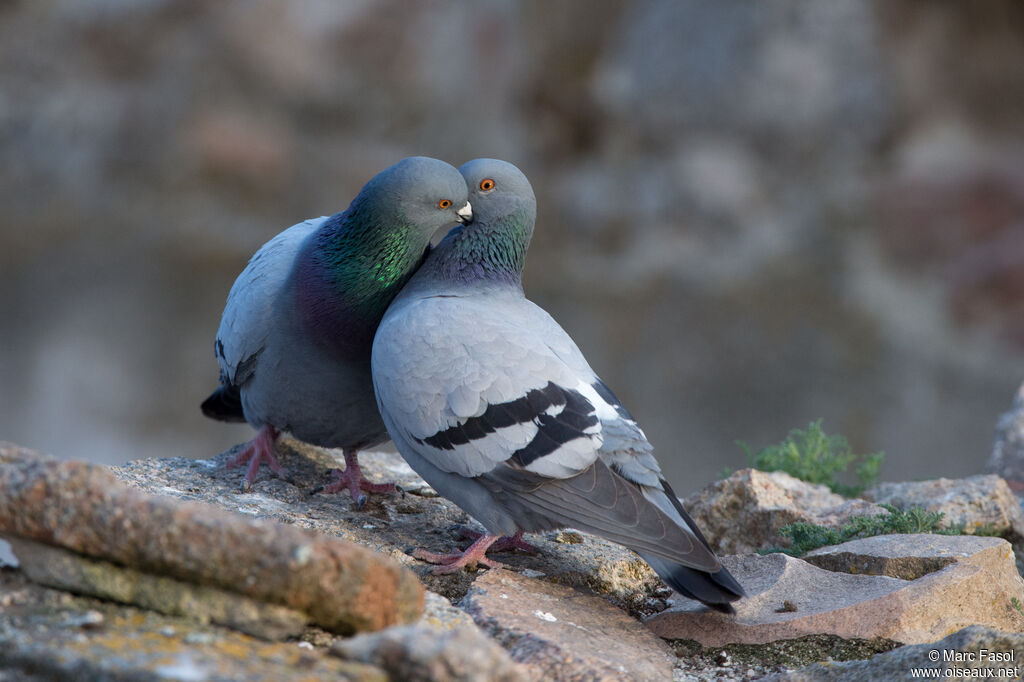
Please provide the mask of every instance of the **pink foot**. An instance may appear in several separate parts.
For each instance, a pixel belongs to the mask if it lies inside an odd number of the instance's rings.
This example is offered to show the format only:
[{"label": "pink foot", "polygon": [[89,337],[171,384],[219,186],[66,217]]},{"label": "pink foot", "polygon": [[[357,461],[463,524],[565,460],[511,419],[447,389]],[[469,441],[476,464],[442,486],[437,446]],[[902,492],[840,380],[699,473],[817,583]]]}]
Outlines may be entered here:
[{"label": "pink foot", "polygon": [[343,450],[346,464],[346,470],[334,469],[330,471],[335,478],[334,482],[321,487],[313,492],[337,493],[345,489],[349,491],[358,508],[362,508],[368,498],[360,491],[364,490],[371,493],[386,493],[395,491],[395,483],[381,484],[374,484],[364,478],[358,463],[357,450]]},{"label": "pink foot", "polygon": [[248,490],[256,477],[261,461],[265,461],[270,468],[281,477],[285,479],[285,472],[274,455],[274,445],[280,433],[270,425],[263,425],[256,435],[240,453],[226,462],[225,468],[232,468],[248,462],[248,466],[242,487]]},{"label": "pink foot", "polygon": [[489,568],[501,568],[502,566],[499,562],[486,558],[485,553],[500,536],[483,534],[469,547],[463,553],[443,554],[437,554],[421,549],[414,550],[412,557],[434,564],[440,564],[431,570],[434,575],[455,573],[467,568],[475,569],[479,563]]},{"label": "pink foot", "polygon": [[[494,552],[505,552],[517,550],[533,555],[541,553],[538,548],[522,539],[523,531],[520,531],[512,536],[501,536],[491,545],[489,549]],[[477,540],[485,535],[484,534],[464,526],[458,528],[461,536],[468,539]]]}]

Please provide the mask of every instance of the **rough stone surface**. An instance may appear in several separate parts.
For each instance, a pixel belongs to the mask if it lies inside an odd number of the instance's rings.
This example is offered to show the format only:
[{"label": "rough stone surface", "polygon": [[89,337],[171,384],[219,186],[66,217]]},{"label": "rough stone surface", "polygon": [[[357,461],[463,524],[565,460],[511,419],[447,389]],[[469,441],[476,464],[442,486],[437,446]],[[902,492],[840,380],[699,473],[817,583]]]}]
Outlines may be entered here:
[{"label": "rough stone surface", "polygon": [[476,627],[456,627],[442,630],[423,624],[391,627],[374,633],[367,633],[332,644],[331,651],[344,659],[372,664],[386,671],[392,680],[415,682],[526,682],[530,679],[525,668],[511,660],[508,653]]},{"label": "rough stone surface", "polygon": [[[431,576],[427,565],[412,559],[405,552],[420,544],[436,551],[466,545],[455,529],[468,518],[446,500],[437,497],[394,453],[372,452],[361,457],[365,472],[374,481],[397,480],[405,491],[392,495],[372,495],[364,509],[356,511],[349,496],[314,493],[338,464],[336,454],[283,439],[277,451],[290,476],[286,481],[263,471],[250,492],[240,493],[241,469],[224,470],[222,463],[238,449],[207,460],[173,459],[136,461],[113,472],[130,486],[161,495],[205,502],[261,520],[272,521],[354,541],[386,554],[415,571],[429,587],[423,615],[409,631],[395,630],[364,649],[366,658],[387,663],[382,653],[415,644],[423,661],[434,661],[420,670],[452,671],[447,661],[461,661],[440,642],[458,643],[473,635],[449,634],[457,629],[481,633],[472,618],[449,602],[461,600],[480,579],[482,587],[511,571],[520,571],[513,578],[546,594],[546,589],[572,591],[560,583],[597,588],[604,607],[636,628],[637,624],[606,602],[624,605],[635,615],[647,615],[664,610],[669,593],[639,559],[627,551],[576,531],[566,530],[528,537],[541,548],[541,555],[497,554],[508,570],[467,572],[449,576]],[[197,624],[195,611],[188,620],[58,593],[25,583],[22,572],[5,574],[19,584],[4,582],[5,571],[0,570],[0,608],[28,601],[43,603],[36,594],[52,594],[69,604],[59,618],[63,628],[77,628],[83,636],[132,619],[169,638],[180,632],[191,641],[214,643],[213,650],[224,647],[235,657],[246,656],[252,646],[260,653],[253,660],[264,663],[266,651],[300,669],[309,662],[315,672],[328,649],[345,650],[335,635],[311,625],[302,633],[298,651],[310,656],[294,660],[280,652],[293,652],[289,647],[275,649],[213,624]],[[868,641],[832,634],[796,635],[789,631],[785,639],[763,644],[698,645],[694,640],[672,640],[676,652],[674,680],[754,679],[769,673],[818,661],[863,658],[896,645],[884,637]],[[32,660],[55,656],[60,644],[53,645],[48,628],[33,631],[32,613],[17,621],[5,621],[0,613],[0,635],[5,635],[3,652],[17,673],[12,679],[67,679],[75,670],[95,679],[100,673],[131,679],[151,675],[163,646],[163,638],[121,639],[120,644],[134,648],[111,659],[111,647],[88,647],[71,651],[35,678],[25,673]],[[225,674],[208,679],[285,679],[272,664],[249,666],[230,657],[217,663]],[[377,667],[334,660],[348,672],[309,675],[316,678],[398,679]],[[787,587],[765,609],[776,616],[795,615],[806,609]],[[878,549],[851,554],[844,548],[836,564],[878,561],[889,556]],[[916,549],[924,568],[943,563],[942,551]],[[993,562],[998,551],[971,549],[975,564],[961,567],[978,570],[986,553]],[[810,594],[820,578],[802,575],[792,581]],[[949,600],[958,611],[977,612],[974,604]],[[958,567],[961,561],[924,576],[913,585]],[[859,575],[848,578],[906,583],[897,579]],[[799,563],[832,578],[840,574]],[[967,581],[967,598],[976,593],[975,584]],[[963,541],[989,543],[996,540],[973,537]],[[1001,593],[986,587],[990,602]],[[512,649],[527,640],[507,640]],[[798,611],[784,611],[788,599]],[[536,609],[558,619],[556,611]],[[662,668],[654,679],[665,679]],[[755,598],[766,599],[753,589]]]},{"label": "rough stone surface", "polygon": [[[283,438],[277,445],[278,458],[291,476],[287,481],[262,470],[250,493],[239,492],[244,470],[223,468],[223,462],[237,451],[237,447],[208,460],[177,458],[135,461],[114,469],[115,474],[132,486],[163,495],[203,501],[247,515],[293,525],[363,545],[403,563],[419,575],[425,587],[455,601],[464,595],[475,575],[469,572],[437,576],[430,574],[430,566],[407,555],[412,548],[421,546],[436,552],[469,546],[458,532],[459,525],[472,525],[471,519],[451,502],[439,497],[408,466],[396,452],[372,451],[359,455],[362,471],[373,481],[395,480],[403,491],[396,494],[371,495],[363,510],[355,510],[348,493],[334,494],[313,493],[316,488],[329,480],[329,469],[339,466],[333,452]],[[534,571],[555,582],[592,589],[634,612],[644,611],[664,588],[661,580],[636,554],[622,547],[593,536],[569,530],[530,535],[527,539],[540,550],[540,554],[506,553],[492,555],[511,570]]]},{"label": "rough stone surface", "polygon": [[1001,679],[1020,679],[1024,671],[1024,663],[1021,658],[1024,647],[1024,634],[1003,632],[979,626],[969,626],[935,642],[901,647],[892,651],[876,655],[868,660],[815,664],[799,670],[790,670],[766,676],[764,682],[875,682],[881,680],[896,680],[911,679],[914,669],[928,671],[915,677],[922,679],[981,679],[990,675],[987,670],[993,671],[990,678]]},{"label": "rough stone surface", "polygon": [[10,539],[26,577],[40,584],[150,609],[169,615],[189,617],[201,623],[214,622],[269,640],[279,640],[302,634],[308,620],[306,614],[282,606],[251,599],[229,591],[144,573],[137,570],[90,558],[70,551],[16,538]]},{"label": "rough stone surface", "polygon": [[985,468],[986,472],[995,474],[1003,478],[1018,491],[1024,491],[1024,383],[1017,390],[1010,410],[1000,416],[997,422],[993,449]]},{"label": "rough stone surface", "polygon": [[0,680],[16,682],[54,682],[66,680],[166,680],[225,682],[236,680],[297,681],[316,680],[343,680],[357,682],[387,682],[387,674],[374,666],[341,660],[305,642],[269,643],[229,629],[200,625],[191,619],[173,617],[97,599],[74,596],[31,583],[19,573],[3,569],[0,573]]},{"label": "rough stone surface", "polygon": [[245,596],[303,611],[314,622],[339,632],[353,632],[417,620],[422,612],[423,590],[415,576],[398,564],[355,544],[309,533],[266,520],[248,519],[212,506],[139,492],[122,484],[103,467],[77,462],[59,462],[11,445],[0,446],[0,532],[66,548],[82,554],[182,580],[239,592]]},{"label": "rough stone surface", "polygon": [[480,626],[509,650],[514,660],[524,663],[534,679],[558,681],[569,680],[615,680],[626,679],[649,680],[670,679],[675,659],[665,645],[633,619],[604,600],[575,589],[529,578],[503,570],[494,570],[478,579],[460,604]]},{"label": "rough stone surface", "polygon": [[426,596],[423,616],[417,624],[429,626],[439,630],[449,630],[462,627],[476,627],[473,619],[462,610],[452,605],[446,598],[432,591],[426,591]]},{"label": "rough stone surface", "polygon": [[929,511],[945,513],[944,522],[951,525],[960,524],[969,532],[980,529],[1001,534],[1006,534],[1018,539],[1024,539],[1024,518],[1019,501],[1004,480],[998,476],[990,474],[957,479],[940,478],[935,480],[895,483],[888,482],[877,485],[865,492],[864,497],[880,504],[889,504],[902,509],[921,507]]},{"label": "rough stone surface", "polygon": [[[908,553],[920,548],[927,559],[940,555],[954,557],[954,562],[911,581],[880,575],[866,575],[826,570],[784,554],[729,556],[723,562],[747,590],[749,597],[736,603],[736,618],[708,611],[696,602],[685,599],[646,621],[658,636],[675,639],[693,639],[708,647],[732,643],[761,643],[813,634],[832,634],[847,638],[883,638],[906,643],[931,642],[957,629],[976,624],[1010,630],[1024,628],[1024,615],[1013,606],[1013,599],[1024,601],[1024,584],[1015,569],[1009,544],[999,539],[956,536],[929,536],[925,541],[914,536],[895,535],[869,543],[862,560],[857,542],[831,549],[841,566],[855,569],[876,555],[892,556],[900,552],[900,542],[907,542]],[[886,541],[893,545],[885,551],[877,548]]]},{"label": "rough stone surface", "polygon": [[842,525],[852,516],[888,514],[884,508],[860,499],[847,499],[830,491],[826,486],[808,483],[783,472],[768,472],[747,468],[733,473],[728,478],[717,481],[684,501],[686,508],[719,554],[741,554],[784,544],[787,539],[779,537],[778,530],[789,523],[802,522],[833,526]]}]

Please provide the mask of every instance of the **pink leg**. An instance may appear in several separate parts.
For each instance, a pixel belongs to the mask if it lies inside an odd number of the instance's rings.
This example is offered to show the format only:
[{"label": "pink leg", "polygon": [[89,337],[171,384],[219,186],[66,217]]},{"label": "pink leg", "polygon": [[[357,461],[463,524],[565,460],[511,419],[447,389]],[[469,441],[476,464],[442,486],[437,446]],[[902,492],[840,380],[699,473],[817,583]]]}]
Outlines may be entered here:
[{"label": "pink leg", "polygon": [[281,477],[285,478],[285,472],[274,455],[274,445],[280,433],[273,426],[263,425],[254,437],[240,453],[226,462],[226,468],[231,468],[249,462],[242,487],[248,489],[256,477],[261,461],[265,461],[270,468]]},{"label": "pink leg", "polygon": [[449,554],[435,554],[419,548],[413,551],[412,556],[427,562],[440,565],[431,570],[434,575],[456,573],[467,567],[474,568],[480,563],[489,568],[501,568],[502,566],[499,562],[486,558],[485,554],[488,549],[500,536],[483,534],[469,547],[464,552]]},{"label": "pink leg", "polygon": [[[491,545],[490,550],[494,552],[503,552],[519,550],[529,554],[537,554],[541,552],[537,547],[523,540],[522,541],[523,531],[519,531],[512,536],[502,536]],[[484,534],[464,526],[459,528],[460,535],[464,538],[476,540],[483,536]]]},{"label": "pink leg", "polygon": [[371,493],[382,493],[393,492],[395,488],[395,483],[381,484],[374,484],[364,478],[359,465],[356,450],[343,449],[346,465],[345,470],[335,469],[331,471],[336,480],[332,483],[319,488],[316,492],[338,493],[343,490],[348,489],[358,508],[362,507],[366,500],[366,496],[359,491],[364,490]]}]

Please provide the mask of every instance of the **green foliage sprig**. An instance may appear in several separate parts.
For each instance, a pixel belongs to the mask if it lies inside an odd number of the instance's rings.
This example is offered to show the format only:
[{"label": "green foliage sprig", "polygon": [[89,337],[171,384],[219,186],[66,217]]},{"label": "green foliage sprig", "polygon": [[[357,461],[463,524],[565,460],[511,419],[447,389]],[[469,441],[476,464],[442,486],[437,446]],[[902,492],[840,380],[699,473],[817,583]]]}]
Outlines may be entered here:
[{"label": "green foliage sprig", "polygon": [[[876,481],[885,454],[881,452],[865,455],[854,454],[847,440],[842,435],[828,435],[821,428],[822,419],[810,423],[806,430],[793,429],[780,444],[763,448],[755,454],[745,442],[737,442],[745,452],[750,466],[765,471],[782,471],[807,482],[826,485],[834,492],[848,497],[857,496]],[[854,471],[860,485],[848,485],[839,481],[836,475],[845,473],[851,464],[856,463]]]},{"label": "green foliage sprig", "polygon": [[947,535],[957,535],[966,534],[963,525],[944,526],[941,524],[944,514],[940,512],[928,511],[918,506],[904,511],[892,505],[882,504],[889,514],[855,516],[846,524],[839,528],[823,526],[802,522],[791,524],[780,528],[779,535],[793,539],[792,545],[786,549],[778,547],[762,550],[763,554],[781,552],[797,557],[820,547],[839,544],[856,539],[888,534],[902,534],[929,533]]}]

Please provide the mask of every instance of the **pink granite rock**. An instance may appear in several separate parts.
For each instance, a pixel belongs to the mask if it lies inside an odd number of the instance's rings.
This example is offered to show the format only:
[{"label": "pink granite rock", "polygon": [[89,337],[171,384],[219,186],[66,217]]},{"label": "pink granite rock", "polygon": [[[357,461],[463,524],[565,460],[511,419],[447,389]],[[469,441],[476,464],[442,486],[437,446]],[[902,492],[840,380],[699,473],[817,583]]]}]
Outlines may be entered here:
[{"label": "pink granite rock", "polygon": [[[997,538],[928,535],[924,536],[889,535],[839,545],[815,556],[816,562],[831,554],[834,568],[844,568],[850,572],[822,569],[806,561],[782,554],[731,556],[722,561],[747,590],[749,597],[736,603],[736,617],[708,611],[698,603],[685,599],[647,620],[648,626],[661,637],[693,639],[708,647],[732,643],[762,643],[814,634],[831,634],[846,638],[885,638],[909,644],[934,641],[960,628],[978,624],[1005,630],[1024,629],[1024,617],[1012,604],[1012,599],[1024,600],[1024,582],[1016,572],[1010,543]],[[862,566],[879,565],[883,557],[894,569],[900,565],[894,557],[951,560],[943,567],[911,580],[858,573]]]}]

